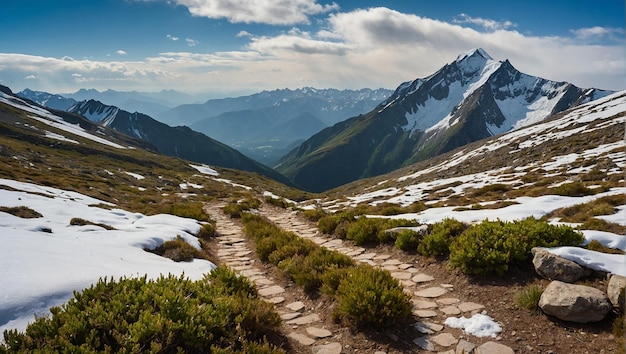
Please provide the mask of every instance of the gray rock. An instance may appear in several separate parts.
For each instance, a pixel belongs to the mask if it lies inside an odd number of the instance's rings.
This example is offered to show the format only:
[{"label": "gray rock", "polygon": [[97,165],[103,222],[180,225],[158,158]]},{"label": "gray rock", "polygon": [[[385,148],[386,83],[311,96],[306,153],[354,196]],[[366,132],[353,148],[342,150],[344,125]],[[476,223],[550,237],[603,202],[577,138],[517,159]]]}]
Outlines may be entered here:
[{"label": "gray rock", "polygon": [[514,354],[513,349],[505,345],[498,343],[489,341],[476,348],[476,354]]},{"label": "gray rock", "polygon": [[557,280],[569,283],[572,283],[581,278],[591,274],[591,270],[581,266],[574,262],[555,255],[539,247],[534,247],[531,251],[533,255],[533,264],[537,273],[543,277],[552,280]]},{"label": "gray rock", "polygon": [[626,277],[618,275],[613,275],[610,279],[608,284],[607,293],[608,298],[615,308],[620,310],[620,312],[624,312],[625,305],[624,290],[626,287]]},{"label": "gray rock", "polygon": [[340,354],[342,350],[342,346],[341,344],[337,342],[333,342],[328,344],[316,346],[312,348],[312,353],[315,354]]},{"label": "gray rock", "polygon": [[613,308],[605,294],[601,291],[592,287],[570,284],[559,281],[552,281],[545,289],[539,301],[539,306],[544,313],[554,316],[565,321],[584,323],[601,321],[608,313]]},{"label": "gray rock", "polygon": [[329,330],[321,328],[315,327],[308,327],[307,329],[306,327],[306,332],[310,335],[316,338],[324,338],[329,337],[333,334]]},{"label": "gray rock", "polygon": [[295,340],[299,343],[304,346],[309,346],[316,342],[315,341],[315,340],[303,334],[297,333],[292,333],[287,336]]},{"label": "gray rock", "polygon": [[457,340],[452,334],[448,333],[442,333],[437,335],[430,338],[430,340],[436,344],[441,346],[444,347],[448,347],[453,345],[457,343]]},{"label": "gray rock", "polygon": [[456,347],[456,349],[455,354],[470,354],[474,353],[475,345],[472,343],[463,339],[460,339]]}]

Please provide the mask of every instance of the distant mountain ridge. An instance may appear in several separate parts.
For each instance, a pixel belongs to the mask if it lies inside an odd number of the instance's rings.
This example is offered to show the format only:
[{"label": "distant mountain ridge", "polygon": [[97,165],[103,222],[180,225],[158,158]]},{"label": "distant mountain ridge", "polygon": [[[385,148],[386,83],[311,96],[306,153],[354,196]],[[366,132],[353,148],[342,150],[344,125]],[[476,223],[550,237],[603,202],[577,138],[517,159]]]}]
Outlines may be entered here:
[{"label": "distant mountain ridge", "polygon": [[574,106],[608,95],[610,91],[579,88],[569,83],[552,81],[518,72],[508,61],[495,61],[482,49],[476,49],[461,55],[432,75],[401,84],[390,97],[369,113],[341,122],[316,134],[281,159],[276,168],[295,183],[311,191],[323,191],[362,178],[382,174],[437,155],[472,142],[538,122],[553,114]]},{"label": "distant mountain ridge", "polygon": [[244,155],[238,151],[203,134],[192,130],[186,126],[171,127],[154,119],[147,115],[137,112],[131,113],[114,106],[107,105],[95,100],[81,101],[69,108],[68,112],[81,115],[96,123],[150,143],[161,153],[166,155],[183,158],[191,161],[252,172],[256,172],[285,184],[292,185],[287,179],[272,169]]}]

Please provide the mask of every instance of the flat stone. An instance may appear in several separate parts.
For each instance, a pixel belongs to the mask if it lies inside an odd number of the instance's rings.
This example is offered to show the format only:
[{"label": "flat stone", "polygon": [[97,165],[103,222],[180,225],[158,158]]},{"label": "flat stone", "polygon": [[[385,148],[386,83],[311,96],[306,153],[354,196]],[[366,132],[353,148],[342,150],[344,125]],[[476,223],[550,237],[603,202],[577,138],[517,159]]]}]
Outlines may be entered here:
[{"label": "flat stone", "polygon": [[417,296],[427,298],[433,298],[438,297],[448,292],[448,290],[440,287],[432,287],[417,291],[414,294]]},{"label": "flat stone", "polygon": [[403,263],[399,265],[398,264],[398,268],[402,270],[405,270],[411,267],[412,267],[412,265],[407,263]]},{"label": "flat stone", "polygon": [[460,309],[454,306],[448,306],[438,309],[445,314],[448,315],[458,315],[461,313]]},{"label": "flat stone", "polygon": [[406,269],[406,271],[412,274],[419,273],[419,270],[413,267],[409,267],[411,268]]},{"label": "flat stone", "polygon": [[430,301],[414,299],[413,302],[414,306],[418,309],[428,309],[435,308],[438,306],[437,303]]},{"label": "flat stone", "polygon": [[312,347],[312,354],[340,354],[342,350],[342,346],[341,344],[337,342],[333,342],[328,344]]},{"label": "flat stone", "polygon": [[273,281],[267,278],[263,277],[260,277],[254,280],[253,281],[259,286],[265,286],[273,284]]},{"label": "flat stone", "polygon": [[284,293],[285,291],[283,288],[277,285],[274,285],[258,290],[259,295],[264,297],[268,297]]},{"label": "flat stone", "polygon": [[412,281],[416,283],[428,282],[434,280],[434,277],[421,273],[414,276],[413,275]]},{"label": "flat stone", "polygon": [[315,341],[315,340],[303,334],[297,333],[291,333],[287,336],[297,341],[300,344],[304,346],[309,346],[316,342]]},{"label": "flat stone", "polygon": [[249,278],[250,277],[258,275],[262,275],[264,274],[263,272],[256,269],[249,269],[241,272],[242,275]]},{"label": "flat stone", "polygon": [[414,327],[419,331],[423,333],[426,333],[421,331],[423,330],[428,330],[431,332],[427,334],[431,334],[443,330],[444,326],[439,324],[437,324],[430,322],[423,321],[415,323]]},{"label": "flat stone", "polygon": [[298,317],[302,315],[301,314],[300,312],[295,312],[291,313],[285,313],[280,315],[280,316],[283,321],[287,321]]},{"label": "flat stone", "polygon": [[378,255],[373,258],[373,259],[378,260],[385,260],[391,257],[391,255],[385,254],[380,254],[382,255]]},{"label": "flat stone", "polygon": [[450,289],[454,288],[454,285],[450,284],[440,284],[440,287],[447,288],[445,289]]},{"label": "flat stone", "polygon": [[235,257],[243,257],[248,255],[252,253],[252,251],[248,250],[244,251],[242,251],[234,254]]},{"label": "flat stone", "polygon": [[268,299],[265,300],[268,302],[274,304],[279,304],[285,301],[285,298],[281,296],[275,296],[277,297],[272,297]]},{"label": "flat stone", "polygon": [[391,276],[399,280],[407,280],[411,278],[411,273],[405,272],[395,272],[391,273]]},{"label": "flat stone", "polygon": [[505,345],[498,343],[489,341],[483,344],[478,347],[475,352],[477,354],[514,354],[513,349]]},{"label": "flat stone", "polygon": [[431,317],[435,317],[437,316],[437,312],[432,310],[416,310],[412,312],[419,317],[427,318]]},{"label": "flat stone", "polygon": [[286,305],[284,306],[290,310],[295,311],[297,312],[303,310],[305,306],[303,302],[301,301],[297,301]]},{"label": "flat stone", "polygon": [[346,253],[347,256],[354,257],[362,254],[365,250],[364,248],[360,248],[356,249]]},{"label": "flat stone", "polygon": [[430,340],[436,344],[437,344],[444,347],[448,347],[453,345],[457,343],[457,340],[452,334],[448,333],[442,333],[435,336],[430,337]]},{"label": "flat stone", "polygon": [[469,312],[479,310],[484,308],[484,306],[483,305],[471,302],[465,302],[457,305],[457,306],[461,312]]},{"label": "flat stone", "polygon": [[473,353],[476,346],[472,343],[463,339],[460,339],[456,347],[456,351],[455,354],[464,354]]},{"label": "flat stone", "polygon": [[233,270],[238,271],[242,271],[251,269],[253,267],[250,265],[238,265],[240,266],[235,266],[231,267]]},{"label": "flat stone", "polygon": [[299,317],[285,322],[287,324],[299,325],[308,324],[320,321],[320,318],[318,314],[311,314],[303,317]]},{"label": "flat stone", "polygon": [[399,269],[394,265],[384,265],[386,266],[382,266],[382,269],[389,271],[390,273],[395,272],[397,272]]},{"label": "flat stone", "polygon": [[455,304],[460,302],[460,299],[456,298],[439,298],[435,300],[438,304],[445,305],[450,305]]},{"label": "flat stone", "polygon": [[433,343],[426,337],[417,337],[413,342],[420,348],[424,350],[431,351],[435,352],[435,347]]},{"label": "flat stone", "polygon": [[362,263],[365,263],[371,266],[376,266],[377,264],[373,261],[370,259],[359,259],[358,261]]},{"label": "flat stone", "polygon": [[333,334],[329,330],[316,327],[306,327],[306,332],[310,335],[317,338],[324,338],[329,337]]},{"label": "flat stone", "polygon": [[366,254],[362,254],[356,257],[357,260],[373,259],[377,254],[375,253],[364,253]]},{"label": "flat stone", "polygon": [[[388,259],[382,263],[382,266],[396,266],[402,264],[402,262],[396,259]],[[374,259],[376,259],[375,257]]]}]

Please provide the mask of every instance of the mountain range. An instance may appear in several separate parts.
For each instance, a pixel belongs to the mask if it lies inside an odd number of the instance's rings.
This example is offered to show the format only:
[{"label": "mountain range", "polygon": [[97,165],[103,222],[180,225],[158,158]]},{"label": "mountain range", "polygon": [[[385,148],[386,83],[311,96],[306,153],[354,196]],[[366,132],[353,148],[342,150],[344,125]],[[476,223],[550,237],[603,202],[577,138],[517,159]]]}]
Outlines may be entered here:
[{"label": "mountain range", "polygon": [[68,112],[80,115],[100,125],[123,133],[129,136],[143,140],[151,144],[162,154],[178,157],[192,161],[241,170],[259,173],[282,183],[290,184],[285,178],[272,169],[244,155],[238,151],[201,133],[192,130],[186,126],[171,127],[144,114],[136,112],[131,113],[114,106],[109,106],[94,100],[80,102],[69,108]]},{"label": "mountain range", "polygon": [[613,92],[594,89],[583,89],[566,82],[556,82],[522,73],[515,69],[509,61],[496,61],[480,48],[462,54],[432,75],[401,84],[392,95],[368,113],[345,120],[314,135],[281,159],[275,168],[296,184],[308,190],[318,192],[327,190],[358,179],[383,174],[446,152],[469,143],[539,122],[551,115],[580,104],[606,96]]}]

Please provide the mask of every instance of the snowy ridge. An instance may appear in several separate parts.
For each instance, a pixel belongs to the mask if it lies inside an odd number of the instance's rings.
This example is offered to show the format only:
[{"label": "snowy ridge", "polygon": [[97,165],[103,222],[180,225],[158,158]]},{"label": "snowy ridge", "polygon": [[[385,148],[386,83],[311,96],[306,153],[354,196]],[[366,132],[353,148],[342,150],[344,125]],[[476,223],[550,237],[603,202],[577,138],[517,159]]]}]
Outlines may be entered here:
[{"label": "snowy ridge", "polygon": [[[0,92],[0,102],[7,104],[19,109],[34,114],[29,117],[50,126],[74,135],[89,139],[95,142],[117,148],[122,149],[128,148],[99,136],[94,135],[88,132],[77,124],[71,124],[47,110],[34,105],[32,105],[23,100],[13,96]],[[45,132],[45,135],[51,138],[58,140],[66,141],[74,143],[79,143],[74,140],[53,132]]]},{"label": "snowy ridge", "polygon": [[98,123],[104,126],[109,126],[115,118],[120,109],[118,107],[105,105],[100,102],[93,100],[79,102],[73,106],[68,109],[68,111],[79,114],[96,123]]}]

